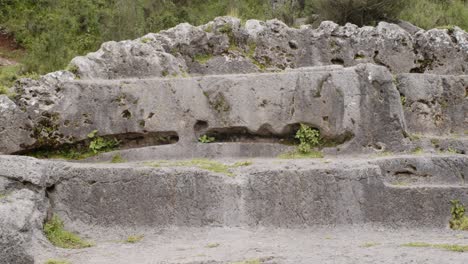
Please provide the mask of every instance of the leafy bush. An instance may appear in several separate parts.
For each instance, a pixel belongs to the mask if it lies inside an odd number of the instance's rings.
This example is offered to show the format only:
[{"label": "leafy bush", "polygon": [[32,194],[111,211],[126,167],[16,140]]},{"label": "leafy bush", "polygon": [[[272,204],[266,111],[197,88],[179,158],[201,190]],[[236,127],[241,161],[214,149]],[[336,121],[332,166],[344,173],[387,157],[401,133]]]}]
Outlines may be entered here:
[{"label": "leafy bush", "polygon": [[303,154],[305,154],[310,153],[313,147],[317,146],[320,142],[320,133],[317,129],[313,129],[308,126],[304,124],[301,124],[300,127],[295,136],[295,138],[299,140],[300,143],[298,147],[298,151]]}]

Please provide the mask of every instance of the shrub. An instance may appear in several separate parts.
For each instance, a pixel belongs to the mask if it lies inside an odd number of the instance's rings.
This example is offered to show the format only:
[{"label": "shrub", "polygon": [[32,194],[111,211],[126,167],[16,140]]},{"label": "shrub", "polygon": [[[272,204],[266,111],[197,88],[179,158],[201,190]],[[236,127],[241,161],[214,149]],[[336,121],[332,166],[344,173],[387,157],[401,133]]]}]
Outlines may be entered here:
[{"label": "shrub", "polygon": [[437,27],[454,28],[450,25],[456,25],[465,30],[468,30],[468,1],[464,0],[410,0],[407,6],[401,13],[400,18],[410,22],[424,29],[429,29]]}]

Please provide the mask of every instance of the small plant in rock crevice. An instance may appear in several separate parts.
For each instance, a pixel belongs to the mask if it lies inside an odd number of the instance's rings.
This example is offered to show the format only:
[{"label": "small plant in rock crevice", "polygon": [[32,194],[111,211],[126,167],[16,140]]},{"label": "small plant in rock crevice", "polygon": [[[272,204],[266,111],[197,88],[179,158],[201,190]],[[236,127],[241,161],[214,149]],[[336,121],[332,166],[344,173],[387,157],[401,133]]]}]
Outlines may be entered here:
[{"label": "small plant in rock crevice", "polygon": [[315,129],[312,128],[304,124],[301,124],[300,127],[295,136],[295,138],[299,140],[299,142],[298,151],[303,154],[306,154],[311,152],[312,148],[320,144],[320,134],[319,130]]},{"label": "small plant in rock crevice", "polygon": [[204,135],[200,137],[199,136],[198,141],[201,143],[210,143],[215,142],[216,139],[214,137],[206,136],[208,135]]},{"label": "small plant in rock crevice", "polygon": [[82,248],[91,247],[92,245],[91,243],[84,241],[78,236],[75,234],[65,230],[63,222],[56,214],[44,225],[44,232],[49,241],[56,247],[72,249],[78,249]]},{"label": "small plant in rock crevice", "polygon": [[451,212],[452,218],[449,223],[450,224],[450,228],[456,230],[463,230],[468,231],[468,216],[465,215],[465,208],[463,204],[458,200],[452,200],[451,202],[450,200],[451,206]]},{"label": "small plant in rock crevice", "polygon": [[107,139],[97,136],[98,131],[96,130],[95,130],[88,134],[88,138],[92,140],[89,145],[89,149],[96,154],[101,152],[110,151],[118,147],[120,143],[118,140],[114,139]]}]

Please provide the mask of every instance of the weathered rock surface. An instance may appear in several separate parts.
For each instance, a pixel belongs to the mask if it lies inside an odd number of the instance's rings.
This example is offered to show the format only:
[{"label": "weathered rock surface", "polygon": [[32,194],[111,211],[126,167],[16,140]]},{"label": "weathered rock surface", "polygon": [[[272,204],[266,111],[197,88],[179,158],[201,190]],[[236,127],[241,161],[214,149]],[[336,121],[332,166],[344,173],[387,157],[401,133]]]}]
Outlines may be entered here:
[{"label": "weathered rock surface", "polygon": [[[85,140],[91,131],[98,130],[100,135],[116,136],[131,145],[154,144],[160,136],[171,136],[182,143],[195,143],[201,134],[213,134],[220,140],[251,135],[271,139],[292,138],[300,123],[306,123],[321,130],[322,137],[338,144],[347,142],[343,148],[349,150],[372,148],[395,150],[401,149],[406,127],[399,94],[393,82],[392,75],[383,67],[370,64],[365,64],[349,68],[328,68],[306,69],[276,73],[211,76],[188,78],[129,80],[85,80],[70,80],[68,75],[61,74],[58,81],[47,76],[38,81],[30,81],[29,86],[20,86],[18,91],[21,95],[16,100],[18,106],[4,98],[17,115],[27,115],[27,119],[22,120],[14,115],[7,115],[8,129],[1,134],[2,138],[18,138],[18,140],[2,140],[1,152],[7,153],[47,146],[53,146]],[[22,141],[23,136],[15,131],[27,130],[30,134]],[[132,143],[132,136],[138,137],[139,143]]]},{"label": "weathered rock surface", "polygon": [[45,219],[48,207],[48,201],[45,195],[46,184],[48,175],[43,173],[47,170],[47,163],[30,158],[1,156],[0,161],[0,263],[13,264],[13,263],[24,264],[34,263],[34,256],[36,252],[34,246],[37,242],[43,239],[42,230],[42,226]]},{"label": "weathered rock surface", "polygon": [[429,135],[439,135],[457,134],[462,135],[468,133],[468,75],[456,76],[434,75],[403,74],[398,76],[397,81],[397,86],[401,94],[404,105],[405,118],[410,132]]},{"label": "weathered rock surface", "polygon": [[305,25],[299,29],[290,28],[280,21],[276,20],[267,21],[249,20],[243,26],[238,18],[221,17],[205,25],[196,27],[188,24],[182,24],[174,28],[155,34],[149,34],[139,39],[131,41],[105,43],[100,50],[83,57],[76,58],[71,62],[80,78],[101,79],[114,79],[134,77],[141,78],[158,77],[186,72],[193,74],[219,74],[252,72],[266,70],[279,70],[283,69],[337,64],[351,66],[361,63],[373,63],[385,66],[394,73],[405,73],[468,74],[468,34],[459,28],[444,29],[420,30],[412,34],[398,25],[382,22],[376,27],[360,27],[350,24],[341,26],[329,21],[323,22],[317,30]]}]

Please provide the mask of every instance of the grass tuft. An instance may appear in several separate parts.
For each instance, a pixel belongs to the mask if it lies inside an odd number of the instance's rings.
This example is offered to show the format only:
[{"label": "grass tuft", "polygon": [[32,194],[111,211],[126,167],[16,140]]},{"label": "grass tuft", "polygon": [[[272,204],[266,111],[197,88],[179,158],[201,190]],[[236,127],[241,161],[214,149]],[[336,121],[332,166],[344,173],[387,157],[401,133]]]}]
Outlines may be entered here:
[{"label": "grass tuft", "polygon": [[209,54],[197,54],[194,56],[194,60],[197,62],[202,65],[205,65],[209,60],[213,58],[213,55]]},{"label": "grass tuft", "polygon": [[77,249],[89,247],[94,246],[91,243],[84,241],[78,236],[72,233],[65,230],[63,222],[56,214],[44,225],[44,232],[46,236],[53,245],[57,247],[71,249]]},{"label": "grass tuft", "polygon": [[211,243],[207,245],[206,248],[216,248],[220,246],[220,243]]},{"label": "grass tuft", "polygon": [[468,245],[447,244],[431,244],[423,242],[409,242],[411,243],[404,244],[401,246],[408,247],[419,247],[417,248],[424,247],[428,247],[433,248],[442,249],[450,251],[459,252],[468,252]]},{"label": "grass tuft", "polygon": [[144,237],[143,235],[135,235],[133,236],[129,236],[126,240],[125,242],[128,243],[132,243],[132,244],[142,241]]},{"label": "grass tuft", "polygon": [[231,165],[224,164],[213,160],[203,159],[193,159],[195,160],[175,161],[161,161],[144,163],[144,165],[154,167],[161,167],[165,166],[172,167],[195,167],[217,173],[224,174],[233,178],[234,174],[229,170],[243,166],[248,166],[253,163],[249,161],[237,162],[235,164]]}]

